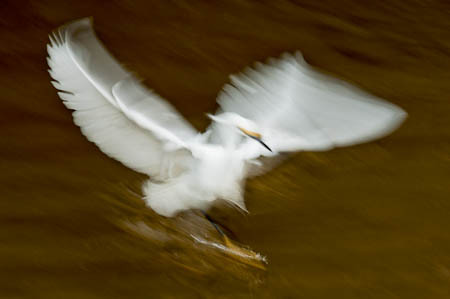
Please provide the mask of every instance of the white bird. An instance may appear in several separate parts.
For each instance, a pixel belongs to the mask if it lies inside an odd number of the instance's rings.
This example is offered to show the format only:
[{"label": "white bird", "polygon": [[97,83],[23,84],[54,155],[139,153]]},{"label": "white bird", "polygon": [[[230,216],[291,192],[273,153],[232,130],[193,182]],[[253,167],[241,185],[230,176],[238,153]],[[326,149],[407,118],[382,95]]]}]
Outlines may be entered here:
[{"label": "white bird", "polygon": [[220,108],[215,115],[209,115],[213,122],[204,134],[199,133],[168,103],[156,94],[145,87],[112,57],[97,38],[93,30],[91,19],[81,19],[58,29],[50,35],[48,65],[53,84],[66,107],[73,110],[73,119],[87,138],[98,146],[103,152],[127,166],[151,177],[143,186],[144,201],[156,212],[165,216],[173,216],[181,211],[189,209],[208,209],[216,199],[223,199],[244,210],[243,188],[251,166],[263,167],[260,157],[274,157],[283,152],[319,151],[366,142],[386,135],[398,127],[406,117],[406,113],[398,107],[366,93],[339,80],[320,74],[306,63],[299,52],[294,55],[286,54],[279,59],[269,60],[268,64],[257,63],[240,74],[231,77],[231,83],[225,85],[218,97]]}]

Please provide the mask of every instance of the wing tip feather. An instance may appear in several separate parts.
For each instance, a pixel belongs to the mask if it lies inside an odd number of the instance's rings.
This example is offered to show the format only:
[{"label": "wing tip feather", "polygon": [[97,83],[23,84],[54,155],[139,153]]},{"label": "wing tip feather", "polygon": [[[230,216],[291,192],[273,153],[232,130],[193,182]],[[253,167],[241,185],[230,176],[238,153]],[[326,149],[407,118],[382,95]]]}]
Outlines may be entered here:
[{"label": "wing tip feather", "polygon": [[84,27],[92,28],[93,26],[93,18],[94,17],[90,16],[89,17],[85,17],[65,24],[57,28],[50,33],[49,36],[50,43],[49,46],[53,48],[55,47],[59,47],[63,46],[66,42],[68,36],[67,35],[68,32],[73,30],[77,28]]}]

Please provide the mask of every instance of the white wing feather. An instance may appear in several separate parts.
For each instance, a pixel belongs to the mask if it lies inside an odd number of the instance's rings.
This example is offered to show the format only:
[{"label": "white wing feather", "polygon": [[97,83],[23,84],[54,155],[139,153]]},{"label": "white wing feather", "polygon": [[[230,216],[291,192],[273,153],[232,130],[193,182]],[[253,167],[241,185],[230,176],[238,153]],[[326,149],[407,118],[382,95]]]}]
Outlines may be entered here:
[{"label": "white wing feather", "polygon": [[159,139],[168,141],[167,147],[173,148],[186,148],[189,146],[184,142],[193,139],[196,135],[194,129],[184,119],[180,117],[177,111],[170,105],[158,96],[141,85],[135,78],[131,76],[113,85],[113,91],[114,98],[122,111],[137,124],[143,128],[153,132]]},{"label": "white wing feather", "polygon": [[[160,167],[166,157],[171,155],[164,146],[172,143],[176,149],[185,146],[184,140],[196,137],[196,131],[168,104],[158,96],[148,91],[131,78],[129,72],[122,68],[105,49],[96,37],[90,19],[82,19],[59,29],[50,36],[51,42],[47,47],[49,56],[48,63],[50,68],[49,73],[54,80],[52,84],[59,90],[58,94],[68,108],[74,110],[73,115],[74,121],[88,139],[96,144],[102,151],[131,168],[151,176],[160,176]],[[180,154],[179,150],[174,156],[181,160],[190,158],[190,153]],[[170,115],[171,123],[167,126],[167,115]],[[131,108],[126,106],[132,104]]]},{"label": "white wing feather", "polygon": [[[284,55],[282,59],[269,61],[268,65],[257,63],[254,69],[248,68],[241,74],[231,77],[231,84],[227,84],[218,98],[218,102],[221,108],[221,112],[234,112],[254,122],[262,135],[263,141],[275,152],[314,151],[328,150],[332,148],[351,145],[369,141],[388,134],[400,125],[407,115],[401,108],[368,94],[342,81],[321,74],[312,69],[303,59],[299,52],[295,57],[291,55]],[[248,158],[256,158],[261,155],[272,155],[256,142],[248,141],[242,149],[247,152]]]}]

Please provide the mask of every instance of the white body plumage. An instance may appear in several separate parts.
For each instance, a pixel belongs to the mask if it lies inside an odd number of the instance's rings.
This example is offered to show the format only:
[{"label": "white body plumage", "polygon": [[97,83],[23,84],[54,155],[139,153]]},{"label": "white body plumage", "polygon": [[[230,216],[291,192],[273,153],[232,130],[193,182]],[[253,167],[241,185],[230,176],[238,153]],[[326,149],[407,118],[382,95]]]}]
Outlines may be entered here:
[{"label": "white body plumage", "polygon": [[400,125],[406,116],[405,112],[396,106],[365,93],[343,82],[320,74],[307,65],[299,53],[295,56],[287,55],[266,65],[256,64],[254,69],[249,68],[242,74],[231,77],[231,84],[226,84],[218,98],[220,108],[216,115],[209,115],[213,122],[204,134],[200,134],[171,106],[157,95],[147,89],[116,61],[105,49],[96,37],[90,19],[82,19],[60,28],[50,36],[51,42],[48,46],[50,73],[53,85],[59,90],[58,94],[69,109],[73,109],[74,122],[80,127],[84,135],[104,152],[132,169],[149,175],[151,179],[144,184],[143,189],[145,202],[158,213],[167,216],[172,216],[180,211],[193,208],[207,209],[216,199],[223,199],[244,210],[243,188],[245,180],[249,175],[249,165],[260,165],[258,158],[262,156],[272,157],[281,152],[310,151],[320,151],[365,142],[387,135]]}]

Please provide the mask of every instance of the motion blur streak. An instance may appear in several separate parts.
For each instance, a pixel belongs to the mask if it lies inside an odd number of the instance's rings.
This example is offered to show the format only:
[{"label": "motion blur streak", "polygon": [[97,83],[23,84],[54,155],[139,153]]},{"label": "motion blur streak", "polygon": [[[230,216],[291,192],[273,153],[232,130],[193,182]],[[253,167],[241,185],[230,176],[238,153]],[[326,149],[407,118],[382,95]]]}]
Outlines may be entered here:
[{"label": "motion blur streak", "polygon": [[[249,298],[448,298],[450,290],[449,184],[450,162],[449,78],[450,60],[448,5],[441,1],[378,1],[371,3],[351,0],[339,1],[275,1],[268,4],[245,1],[189,2],[143,1],[82,2],[78,1],[4,1],[0,5],[0,55],[1,125],[0,154],[2,199],[0,203],[0,298]],[[60,25],[85,16],[93,16],[99,37],[126,67],[146,79],[145,84],[171,103],[196,130],[203,131],[211,121],[203,114],[218,109],[214,100],[228,78],[254,62],[300,49],[308,63],[323,72],[351,83],[404,109],[410,115],[404,125],[384,139],[352,147],[322,152],[304,152],[294,155],[268,174],[248,181],[246,188],[246,215],[231,207],[213,207],[209,214],[233,237],[269,258],[266,272],[231,258],[224,252],[200,242],[220,242],[217,232],[198,211],[186,211],[171,219],[157,215],[141,200],[140,187],[147,178],[110,159],[82,136],[49,82],[45,58],[49,32]],[[197,243],[192,236],[202,237]]]}]

